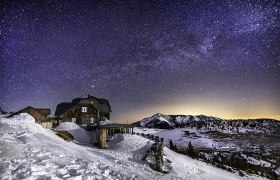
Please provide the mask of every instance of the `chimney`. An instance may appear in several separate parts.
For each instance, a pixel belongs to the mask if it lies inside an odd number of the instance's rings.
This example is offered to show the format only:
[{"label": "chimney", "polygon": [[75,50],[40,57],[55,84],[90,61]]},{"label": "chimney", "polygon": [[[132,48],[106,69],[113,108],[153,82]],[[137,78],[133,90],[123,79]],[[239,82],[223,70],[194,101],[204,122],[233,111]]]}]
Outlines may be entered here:
[{"label": "chimney", "polygon": [[98,112],[96,120],[97,124],[97,128],[101,127],[100,126],[100,121],[101,119],[100,114],[98,109]]}]

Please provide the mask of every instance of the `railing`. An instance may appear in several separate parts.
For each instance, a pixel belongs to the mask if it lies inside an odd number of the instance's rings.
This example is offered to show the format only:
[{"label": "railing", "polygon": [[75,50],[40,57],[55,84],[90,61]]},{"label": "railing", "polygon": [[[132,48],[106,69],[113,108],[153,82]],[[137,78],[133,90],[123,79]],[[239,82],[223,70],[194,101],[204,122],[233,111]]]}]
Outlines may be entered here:
[{"label": "railing", "polygon": [[163,143],[164,142],[164,138],[160,138],[159,136],[152,135],[152,134],[138,133],[133,133],[139,136],[143,137],[147,139],[152,140],[156,142],[162,142]]}]

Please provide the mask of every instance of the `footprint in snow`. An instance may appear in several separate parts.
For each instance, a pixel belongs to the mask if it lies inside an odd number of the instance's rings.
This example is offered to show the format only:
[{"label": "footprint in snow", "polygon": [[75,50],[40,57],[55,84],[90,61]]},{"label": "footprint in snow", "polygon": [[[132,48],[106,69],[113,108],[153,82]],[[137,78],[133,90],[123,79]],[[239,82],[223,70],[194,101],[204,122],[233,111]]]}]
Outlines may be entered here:
[{"label": "footprint in snow", "polygon": [[39,157],[43,157],[51,155],[51,153],[47,152],[43,153],[40,153],[36,156]]}]

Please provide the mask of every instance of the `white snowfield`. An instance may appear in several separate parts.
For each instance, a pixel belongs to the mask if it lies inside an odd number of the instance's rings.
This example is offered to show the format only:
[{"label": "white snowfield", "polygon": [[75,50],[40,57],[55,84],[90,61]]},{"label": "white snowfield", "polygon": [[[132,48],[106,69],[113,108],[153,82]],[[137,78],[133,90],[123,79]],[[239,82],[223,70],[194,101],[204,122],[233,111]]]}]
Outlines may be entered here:
[{"label": "white snowfield", "polygon": [[[165,145],[169,145],[169,140],[172,140],[177,146],[186,147],[187,147],[189,142],[191,141],[193,146],[196,148],[213,148],[213,144],[214,145],[218,144],[212,139],[206,136],[203,136],[196,131],[188,128],[183,128],[179,129],[177,128],[169,130],[165,129],[157,129],[141,128],[135,127],[134,130],[134,132],[138,133],[151,134],[164,138],[164,141]],[[185,129],[191,133],[195,133],[197,135],[193,136],[186,136],[182,137],[184,133],[183,132]],[[224,143],[225,145],[229,145],[231,143]]]},{"label": "white snowfield", "polygon": [[165,147],[164,154],[165,170],[171,171],[167,174],[158,172],[151,169],[150,165],[153,161],[152,156],[148,156],[147,161],[142,160],[147,150],[149,149],[153,142],[144,138],[135,135],[121,134],[115,136],[108,145],[108,149],[104,150],[99,149],[89,144],[85,145],[91,137],[90,134],[79,128],[74,124],[62,125],[56,130],[72,127],[72,135],[78,140],[82,141],[84,145],[73,143],[75,142],[67,142],[55,135],[53,131],[42,128],[30,115],[24,113],[10,118],[0,118],[0,179],[78,179],[125,179],[162,180],[179,179],[189,180],[203,179],[212,180],[224,179],[222,180],[257,179],[263,179],[256,176],[242,177],[211,166],[204,163],[176,153]]}]

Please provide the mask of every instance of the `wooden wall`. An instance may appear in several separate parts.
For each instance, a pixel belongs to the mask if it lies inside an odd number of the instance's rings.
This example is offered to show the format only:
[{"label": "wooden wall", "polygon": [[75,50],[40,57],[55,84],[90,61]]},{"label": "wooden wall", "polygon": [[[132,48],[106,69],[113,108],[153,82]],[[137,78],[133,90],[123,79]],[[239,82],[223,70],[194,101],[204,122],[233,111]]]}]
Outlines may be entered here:
[{"label": "wooden wall", "polygon": [[[96,119],[98,111],[91,105],[78,105],[67,112],[63,115],[58,118],[58,120],[62,120],[64,122],[71,122],[72,118],[76,118],[76,123],[80,123],[85,124],[90,123],[90,119],[93,118],[95,118]],[[109,116],[110,118],[109,113],[105,114],[100,113],[101,117],[106,117],[108,120]],[[82,112],[82,107],[87,107],[87,112]]]}]

